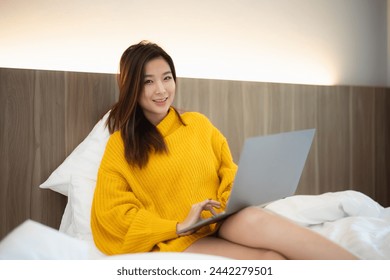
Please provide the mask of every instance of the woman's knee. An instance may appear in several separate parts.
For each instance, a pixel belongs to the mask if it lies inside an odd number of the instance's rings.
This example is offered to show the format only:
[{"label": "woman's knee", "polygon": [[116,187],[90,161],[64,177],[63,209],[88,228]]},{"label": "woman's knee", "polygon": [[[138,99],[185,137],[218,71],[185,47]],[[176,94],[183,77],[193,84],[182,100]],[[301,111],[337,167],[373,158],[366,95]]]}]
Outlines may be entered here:
[{"label": "woman's knee", "polygon": [[287,258],[281,254],[275,251],[269,250],[268,251],[264,253],[264,256],[266,260],[286,260]]},{"label": "woman's knee", "polygon": [[265,225],[272,217],[272,214],[263,209],[256,207],[249,207],[242,210],[237,214],[237,218],[243,223],[249,227],[253,228],[253,226],[261,225]]},{"label": "woman's knee", "polygon": [[237,238],[242,240],[247,234],[242,233],[250,233],[251,236],[256,235],[267,227],[268,222],[271,214],[266,212],[262,209],[254,207],[248,207],[231,216],[226,220],[225,220],[220,228],[219,232],[219,236],[229,240],[233,240],[234,242],[238,242]]}]

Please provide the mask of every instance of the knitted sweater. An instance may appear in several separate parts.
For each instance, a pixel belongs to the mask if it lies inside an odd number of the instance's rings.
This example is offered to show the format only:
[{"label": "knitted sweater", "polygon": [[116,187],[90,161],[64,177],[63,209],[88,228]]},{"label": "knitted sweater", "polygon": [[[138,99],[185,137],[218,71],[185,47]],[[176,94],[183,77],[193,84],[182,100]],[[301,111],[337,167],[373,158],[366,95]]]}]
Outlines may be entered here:
[{"label": "knitted sweater", "polygon": [[[225,208],[237,167],[232,158],[226,139],[211,123],[206,117],[198,113],[190,112],[181,115],[186,127],[182,124],[172,107],[168,114],[156,127],[164,137],[169,153],[150,153],[148,165],[142,169],[128,164],[124,156],[124,145],[120,132],[113,133],[110,137],[98,172],[98,176],[91,213],[91,226],[95,244],[103,252],[110,255],[128,253],[156,251],[182,251],[198,239],[211,234],[216,231],[216,225],[205,226],[191,235],[179,237],[176,233],[176,225],[186,218],[192,205],[210,198],[220,201],[222,205],[221,210]],[[202,215],[205,218],[210,216],[210,212],[204,211]]]}]

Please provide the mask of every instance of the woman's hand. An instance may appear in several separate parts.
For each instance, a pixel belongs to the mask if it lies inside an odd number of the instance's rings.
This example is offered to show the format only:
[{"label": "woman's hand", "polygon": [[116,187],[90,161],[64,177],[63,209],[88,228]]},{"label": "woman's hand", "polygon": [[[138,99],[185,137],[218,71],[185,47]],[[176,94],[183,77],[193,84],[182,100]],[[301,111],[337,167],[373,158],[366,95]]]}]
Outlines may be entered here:
[{"label": "woman's hand", "polygon": [[[217,213],[214,208],[220,208],[220,202],[210,199],[206,200],[193,205],[192,206],[188,215],[184,221],[180,223],[177,224],[177,232],[178,232],[182,229],[194,224],[200,220],[202,211],[208,211],[212,213],[214,215],[218,214]],[[183,233],[181,233],[180,236],[188,235],[193,233],[196,230],[194,230]]]}]

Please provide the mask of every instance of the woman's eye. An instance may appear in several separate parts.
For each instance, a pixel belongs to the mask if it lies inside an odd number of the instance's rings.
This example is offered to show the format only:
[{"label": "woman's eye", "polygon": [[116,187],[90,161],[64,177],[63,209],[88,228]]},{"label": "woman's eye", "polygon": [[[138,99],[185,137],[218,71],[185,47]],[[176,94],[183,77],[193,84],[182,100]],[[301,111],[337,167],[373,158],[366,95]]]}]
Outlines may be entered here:
[{"label": "woman's eye", "polygon": [[145,79],[144,84],[152,84],[152,80],[146,80]]},{"label": "woman's eye", "polygon": [[166,80],[171,80],[172,78],[172,76],[167,76],[163,79],[165,80],[168,81]]}]

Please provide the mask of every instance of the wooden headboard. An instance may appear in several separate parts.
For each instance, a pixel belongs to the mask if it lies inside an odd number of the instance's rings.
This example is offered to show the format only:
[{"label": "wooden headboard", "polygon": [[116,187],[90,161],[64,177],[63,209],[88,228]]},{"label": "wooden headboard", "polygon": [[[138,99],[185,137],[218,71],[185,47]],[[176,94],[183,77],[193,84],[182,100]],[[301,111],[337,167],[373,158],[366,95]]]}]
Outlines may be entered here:
[{"label": "wooden headboard", "polygon": [[[248,136],[268,134],[298,129],[317,128],[317,133],[298,188],[298,194],[313,194],[350,189],[361,191],[385,206],[390,206],[390,109],[390,89],[377,87],[333,86],[321,86],[180,78],[178,78],[175,106],[182,110],[203,112],[227,136],[234,159],[238,160],[243,141]],[[65,197],[50,190],[43,190],[38,187],[62,162],[84,138],[95,124],[118,98],[116,76],[112,74],[83,73],[0,68],[0,238],[28,218],[58,228],[67,201]]]}]

